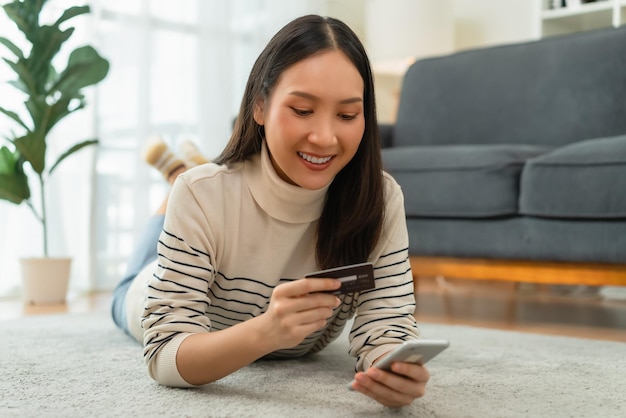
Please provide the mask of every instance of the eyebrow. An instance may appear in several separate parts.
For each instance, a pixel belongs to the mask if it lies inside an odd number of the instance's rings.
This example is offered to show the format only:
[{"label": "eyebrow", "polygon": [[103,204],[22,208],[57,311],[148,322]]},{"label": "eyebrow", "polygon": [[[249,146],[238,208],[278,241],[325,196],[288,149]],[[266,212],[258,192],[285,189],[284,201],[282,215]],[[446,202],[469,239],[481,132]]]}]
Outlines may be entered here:
[{"label": "eyebrow", "polygon": [[[315,101],[320,99],[316,96],[309,93],[304,92],[300,91],[293,91],[288,94],[292,95]],[[363,99],[360,97],[351,97],[353,98],[348,98],[340,101],[339,103],[342,104],[348,104],[352,103],[363,102]]]}]

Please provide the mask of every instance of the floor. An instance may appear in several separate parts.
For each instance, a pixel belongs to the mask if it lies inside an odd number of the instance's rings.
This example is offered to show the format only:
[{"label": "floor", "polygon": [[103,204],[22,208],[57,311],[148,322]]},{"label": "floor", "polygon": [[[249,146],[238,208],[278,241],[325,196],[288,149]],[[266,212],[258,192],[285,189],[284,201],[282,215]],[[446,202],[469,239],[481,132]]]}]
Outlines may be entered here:
[{"label": "floor", "polygon": [[[626,342],[626,299],[607,299],[592,295],[565,295],[562,289],[544,285],[525,285],[486,281],[421,279],[418,284],[416,319],[420,322],[466,325],[490,328]],[[59,305],[40,306],[24,305],[20,300],[0,300],[0,321],[34,315],[68,313],[109,312],[111,297],[108,292],[85,296],[69,295],[67,304]]]},{"label": "floor", "polygon": [[586,292],[578,293],[572,289],[555,286],[466,280],[422,279],[418,284],[416,293],[417,297],[416,317],[418,321],[472,326],[556,335],[626,342],[626,299],[607,299],[595,294]]},{"label": "floor", "polygon": [[20,299],[0,299],[0,320],[5,320],[14,319],[26,316],[67,313],[110,312],[111,296],[109,293],[96,293],[88,295],[68,295],[66,304],[50,305],[36,305],[24,304]]}]

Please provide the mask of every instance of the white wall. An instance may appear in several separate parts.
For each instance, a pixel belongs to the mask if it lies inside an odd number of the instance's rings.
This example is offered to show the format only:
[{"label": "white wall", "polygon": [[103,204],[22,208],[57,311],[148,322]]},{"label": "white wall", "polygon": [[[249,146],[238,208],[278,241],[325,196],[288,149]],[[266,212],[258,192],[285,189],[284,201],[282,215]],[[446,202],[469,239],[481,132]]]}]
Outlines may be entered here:
[{"label": "white wall", "polygon": [[[373,64],[376,81],[376,89],[379,119],[384,122],[394,122],[402,77],[412,60],[451,53],[462,50],[531,40],[536,36],[538,21],[538,0],[366,0],[361,3],[365,29],[363,39]],[[329,0],[329,3],[342,4],[357,8],[359,3],[352,0]]]},{"label": "white wall", "polygon": [[326,9],[324,14],[330,16],[340,19],[350,26],[353,31],[358,35],[360,39],[364,41],[366,36],[365,26],[366,13],[365,2],[362,0],[326,0]]},{"label": "white wall", "polygon": [[454,49],[454,27],[453,4],[452,0],[366,0],[366,43],[371,57],[374,62],[385,61],[392,61],[409,57],[423,57],[451,53]]},{"label": "white wall", "polygon": [[368,0],[358,3],[353,0],[329,0],[329,3],[342,4],[352,4],[354,8],[360,3],[364,11],[365,35],[364,41],[368,47],[372,61],[383,61],[396,60],[410,56],[433,56],[470,48],[480,47],[531,40],[536,36],[535,28],[538,23],[537,4],[536,0]]},{"label": "white wall", "polygon": [[414,59],[447,54],[455,51],[453,0],[365,0],[365,35],[364,42],[373,65],[377,100],[377,109],[379,120],[383,122],[394,122],[400,92],[402,75]]},{"label": "white wall", "polygon": [[535,1],[527,0],[453,0],[455,28],[455,44],[456,50],[460,50],[501,44],[521,42],[533,39],[536,32],[535,28],[538,23],[538,16]]}]

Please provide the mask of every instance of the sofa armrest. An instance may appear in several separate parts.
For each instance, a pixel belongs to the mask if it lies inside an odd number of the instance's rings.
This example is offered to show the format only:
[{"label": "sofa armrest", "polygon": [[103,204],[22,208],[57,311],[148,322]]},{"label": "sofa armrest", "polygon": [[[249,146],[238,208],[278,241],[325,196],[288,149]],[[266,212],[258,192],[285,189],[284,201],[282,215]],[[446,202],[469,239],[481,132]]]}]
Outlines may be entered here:
[{"label": "sofa armrest", "polygon": [[381,143],[381,148],[389,148],[393,147],[393,142],[394,124],[388,123],[380,123],[379,128]]}]

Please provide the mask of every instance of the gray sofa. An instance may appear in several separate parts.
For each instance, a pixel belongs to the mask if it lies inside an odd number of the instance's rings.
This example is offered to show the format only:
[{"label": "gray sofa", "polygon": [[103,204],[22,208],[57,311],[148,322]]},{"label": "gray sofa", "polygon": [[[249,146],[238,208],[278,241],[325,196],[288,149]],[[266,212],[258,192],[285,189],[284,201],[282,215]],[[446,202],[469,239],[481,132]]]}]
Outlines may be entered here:
[{"label": "gray sofa", "polygon": [[404,191],[413,271],[416,276],[425,275],[563,283],[611,284],[626,285],[626,26],[554,37],[531,42],[466,51],[446,56],[416,61],[408,70],[403,81],[396,122],[392,125],[381,125],[385,169],[393,175]]}]

